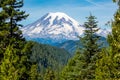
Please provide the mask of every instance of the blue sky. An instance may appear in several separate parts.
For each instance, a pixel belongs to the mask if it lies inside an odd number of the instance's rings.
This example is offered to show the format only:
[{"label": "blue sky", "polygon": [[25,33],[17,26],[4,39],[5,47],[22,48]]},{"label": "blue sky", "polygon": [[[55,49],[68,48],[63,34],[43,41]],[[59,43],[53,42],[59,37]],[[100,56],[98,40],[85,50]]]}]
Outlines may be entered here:
[{"label": "blue sky", "polygon": [[104,28],[106,28],[105,25],[106,22],[112,19],[115,12],[117,8],[116,4],[113,3],[112,0],[24,0],[24,5],[23,10],[25,10],[29,15],[29,16],[25,21],[21,22],[25,25],[29,24],[35,21],[44,15],[49,12],[63,12],[65,13],[76,20],[81,24],[83,24],[86,20],[85,16],[86,17],[89,16],[90,12],[91,13],[96,16],[99,23],[98,22],[99,27]]}]

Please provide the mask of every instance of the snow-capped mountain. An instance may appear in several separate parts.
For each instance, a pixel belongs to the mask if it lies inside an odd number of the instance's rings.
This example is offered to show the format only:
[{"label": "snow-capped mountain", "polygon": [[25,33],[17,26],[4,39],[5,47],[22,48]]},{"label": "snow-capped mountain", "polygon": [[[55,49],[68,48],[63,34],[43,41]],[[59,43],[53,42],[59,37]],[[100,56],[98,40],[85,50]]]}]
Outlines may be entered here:
[{"label": "snow-capped mountain", "polygon": [[[75,20],[64,13],[58,12],[54,13],[48,13],[35,22],[26,26],[21,29],[22,30],[24,35],[27,39],[31,39],[36,41],[48,44],[52,44],[61,43],[68,40],[78,40],[78,37],[76,36],[80,36],[83,35],[84,29],[84,27],[83,27]],[[104,30],[100,29],[102,30],[99,30],[98,34],[105,36],[109,33],[108,31]]]},{"label": "snow-capped mountain", "polygon": [[111,32],[111,30],[104,29],[100,29],[97,33],[99,35],[106,38],[108,34],[112,33]]}]

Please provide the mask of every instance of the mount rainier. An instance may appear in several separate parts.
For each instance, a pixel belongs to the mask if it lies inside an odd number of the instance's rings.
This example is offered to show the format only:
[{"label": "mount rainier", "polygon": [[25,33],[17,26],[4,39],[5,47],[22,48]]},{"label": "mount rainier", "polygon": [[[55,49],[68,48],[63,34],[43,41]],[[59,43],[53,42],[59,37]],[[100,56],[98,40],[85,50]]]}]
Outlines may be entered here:
[{"label": "mount rainier", "polygon": [[[46,14],[38,20],[33,23],[26,26],[22,28],[21,29],[23,33],[23,34],[28,40],[32,40],[46,44],[56,45],[58,43],[62,43],[69,40],[74,40],[72,41],[78,40],[78,37],[76,36],[82,36],[84,32],[84,30],[85,30],[83,26],[81,25],[75,20],[64,13],[58,12],[54,13],[48,13]],[[99,35],[101,35],[105,37],[109,32],[109,31],[101,29],[96,33]]]}]

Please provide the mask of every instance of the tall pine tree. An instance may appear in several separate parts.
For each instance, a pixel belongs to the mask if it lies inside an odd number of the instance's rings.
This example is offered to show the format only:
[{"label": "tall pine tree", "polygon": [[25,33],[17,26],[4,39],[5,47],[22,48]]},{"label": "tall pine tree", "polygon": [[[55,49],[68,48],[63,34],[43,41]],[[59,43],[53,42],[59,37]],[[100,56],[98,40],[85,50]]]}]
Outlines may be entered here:
[{"label": "tall pine tree", "polygon": [[[63,80],[91,80],[95,79],[95,72],[96,66],[96,62],[98,58],[98,55],[101,50],[101,43],[98,43],[98,41],[100,38],[100,36],[97,36],[96,33],[99,29],[98,27],[97,29],[97,24],[96,17],[91,15],[88,17],[87,18],[87,22],[85,22],[84,26],[85,28],[84,37],[79,38],[81,39],[82,47],[80,48],[80,52],[78,51],[73,59],[69,61],[68,65],[65,68],[62,73],[62,76]],[[64,76],[65,75],[67,76]]]},{"label": "tall pine tree", "polygon": [[7,42],[8,38],[7,38],[9,33],[8,29],[10,28],[6,25],[5,19],[6,20],[8,16],[5,12],[6,11],[2,10],[2,4],[3,0],[1,0],[0,3],[0,64],[3,57],[3,52],[4,54],[6,48],[5,45],[6,47],[5,42],[7,45]]},{"label": "tall pine tree", "polygon": [[117,3],[118,3],[118,5],[119,7],[114,16],[114,20],[112,22],[112,26],[111,24],[112,28],[112,32],[109,36],[108,34],[108,40],[109,46],[108,50],[105,50],[101,52],[101,59],[98,60],[96,64],[98,67],[96,70],[96,79],[98,80],[102,79],[109,80],[107,79],[112,80],[119,80],[120,78],[120,0],[112,0]]},{"label": "tall pine tree", "polygon": [[25,11],[21,11],[20,8],[22,8],[23,4],[23,0],[0,0],[0,22],[1,20],[0,27],[0,79],[5,80],[27,80],[29,77],[30,76],[29,71],[32,67],[31,68],[32,63],[30,61],[31,48],[33,45],[26,42],[22,35],[22,33],[19,29],[19,27],[23,27],[21,26],[23,25],[19,24],[20,21],[26,19],[28,15],[25,14]]},{"label": "tall pine tree", "polygon": [[[4,53],[6,48],[8,45],[9,44],[15,44],[15,48],[16,46],[18,47],[22,47],[22,45],[23,45],[25,41],[23,37],[22,36],[21,31],[19,29],[20,26],[23,26],[20,24],[18,24],[18,22],[26,18],[28,15],[26,15],[24,11],[20,11],[19,7],[20,9],[23,5],[23,0],[1,0],[0,5],[1,10],[0,13],[0,22],[1,20],[0,27],[0,50],[1,48],[0,55],[1,55],[0,58],[1,60],[3,56],[3,52]],[[21,42],[21,46],[18,45],[18,42]]]},{"label": "tall pine tree", "polygon": [[82,80],[81,77],[81,68],[83,68],[85,61],[84,63],[84,58],[83,54],[81,54],[79,50],[77,50],[74,56],[74,57],[69,60],[67,65],[66,65],[62,71],[60,76],[60,80]]},{"label": "tall pine tree", "polygon": [[85,58],[84,59],[85,64],[84,65],[82,69],[81,70],[81,75],[82,79],[94,79],[95,77],[96,61],[98,59],[98,55],[101,50],[101,43],[98,43],[98,41],[100,38],[100,36],[96,35],[96,33],[99,29],[98,27],[97,29],[97,24],[96,17],[91,15],[86,19],[88,19],[87,22],[86,21],[84,25],[86,29],[85,31],[83,39],[82,37],[81,39],[83,46],[82,50],[82,54],[83,54]]}]

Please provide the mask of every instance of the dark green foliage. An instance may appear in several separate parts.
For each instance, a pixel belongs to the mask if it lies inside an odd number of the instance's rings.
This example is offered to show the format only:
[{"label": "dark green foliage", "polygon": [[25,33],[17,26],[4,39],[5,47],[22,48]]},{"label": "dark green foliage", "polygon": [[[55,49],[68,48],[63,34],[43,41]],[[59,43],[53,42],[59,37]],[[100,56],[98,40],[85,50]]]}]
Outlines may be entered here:
[{"label": "dark green foliage", "polygon": [[[1,73],[0,74],[0,79],[3,80],[18,80],[21,76],[19,69],[20,71],[19,67],[17,70],[17,67],[22,66],[17,64],[19,63],[17,63],[19,59],[19,57],[15,54],[17,53],[13,50],[13,46],[8,46],[5,53],[4,52],[4,57],[2,61],[2,64],[0,66]],[[21,73],[24,72],[25,68],[22,68],[21,71]],[[16,65],[18,66],[15,66]]]},{"label": "dark green foliage", "polygon": [[60,76],[59,75],[59,71],[60,72],[64,65],[66,65],[67,62],[70,57],[70,54],[66,51],[63,49],[58,48],[47,45],[42,44],[34,43],[34,45],[32,49],[32,53],[31,60],[32,62],[36,62],[38,65],[38,70],[40,74],[42,74],[43,77],[46,72],[46,69],[50,69],[49,68],[54,71],[55,71],[56,75]]},{"label": "dark green foliage", "polygon": [[22,25],[18,23],[22,20],[26,19],[27,16],[24,11],[21,11],[20,9],[23,5],[23,0],[0,0],[0,22],[1,20],[0,27],[0,79],[3,80],[27,80],[30,76],[29,71],[30,71],[32,67],[30,66],[33,64],[30,60],[31,52],[32,54],[31,49],[33,45],[31,42],[26,42],[22,35],[22,33],[19,29]]},{"label": "dark green foliage", "polygon": [[65,68],[62,73],[62,79],[65,80],[91,80],[95,79],[95,72],[96,66],[96,62],[98,58],[98,55],[101,50],[101,46],[102,44],[97,42],[100,40],[100,36],[97,36],[96,33],[99,29],[97,27],[97,21],[94,20],[96,20],[95,16],[89,15],[91,16],[87,17],[87,22],[85,22],[84,26],[86,29],[84,35],[84,37],[80,38],[82,45],[79,52],[77,52],[73,58],[73,59],[70,60],[68,64]]},{"label": "dark green foliage", "polygon": [[73,41],[74,40],[70,40],[66,41],[57,45],[57,47],[62,48],[63,48],[68,51],[71,55],[74,55],[75,51],[77,48],[77,46],[79,42],[79,40]]},{"label": "dark green foliage", "polygon": [[34,45],[34,42],[30,41],[29,41],[24,45],[24,49],[22,51],[23,54],[24,52],[27,57],[25,62],[24,60],[25,63],[23,64],[27,67],[25,73],[27,76],[28,74],[28,78],[26,79],[31,80],[38,80],[42,77],[41,76],[38,71],[37,69],[38,65],[36,62],[31,61],[31,58],[30,60],[32,53],[32,49]]},{"label": "dark green foliage", "polygon": [[[20,24],[19,23],[21,20],[26,19],[27,16],[24,11],[21,11],[20,9],[23,5],[23,0],[0,0],[0,22],[1,20],[0,27],[0,79],[5,80],[38,80],[42,79],[43,75],[48,67],[55,71],[60,71],[62,67],[66,64],[70,56],[69,53],[62,49],[60,49],[46,45],[39,44],[31,42],[26,42],[22,35],[22,32],[18,28],[23,26]],[[59,72],[56,73],[59,74]]]},{"label": "dark green foliage", "polygon": [[56,76],[53,70],[47,69],[45,75],[44,74],[44,79],[42,80],[57,80],[56,77]]},{"label": "dark green foliage", "polygon": [[[114,0],[112,1],[118,3],[119,8],[114,16],[114,20],[112,23],[112,34],[108,35],[108,38],[109,48],[105,48],[101,50],[102,46],[101,41],[99,41],[101,37],[96,35],[97,30],[98,32],[96,17],[91,15],[87,18],[87,22],[85,22],[84,26],[86,29],[83,37],[80,38],[81,43],[80,47],[76,52],[73,58],[72,57],[69,61],[67,60],[71,57],[70,54],[63,49],[61,49],[47,45],[39,44],[31,41],[27,42],[25,40],[22,35],[22,33],[19,29],[19,27],[23,27],[22,26],[19,22],[29,16],[24,13],[26,12],[20,10],[20,9],[23,5],[23,0],[0,0],[0,80],[95,80],[119,80],[120,78],[120,0]],[[71,45],[75,45],[73,41],[68,41],[71,42]],[[67,49],[71,48],[69,45]],[[63,71],[61,72],[63,67],[64,67]],[[67,61],[68,63],[66,66]]]},{"label": "dark green foliage", "polygon": [[96,17],[91,15],[88,17],[87,18],[87,22],[85,22],[84,26],[86,29],[84,35],[83,39],[82,37],[81,39],[83,46],[81,53],[81,55],[82,53],[84,57],[82,61],[86,62],[81,66],[85,66],[82,68],[81,69],[81,78],[82,80],[85,79],[89,80],[90,79],[95,79],[95,71],[96,67],[95,63],[96,65],[96,60],[98,59],[98,55],[101,50],[101,47],[102,43],[98,43],[98,40],[100,40],[100,36],[97,36],[96,33],[99,29],[97,28],[97,24]]},{"label": "dark green foliage", "polygon": [[[100,53],[101,57],[98,61],[96,65],[98,66],[97,70],[96,71],[97,76],[96,77],[97,80],[103,79],[108,80],[108,79],[111,80],[119,80],[120,78],[120,0],[114,0],[114,2],[117,2],[119,7],[114,16],[114,20],[112,22],[112,34],[108,35],[108,40],[109,46],[108,50],[102,52],[101,51],[101,55]],[[107,51],[107,53],[105,52]]]},{"label": "dark green foliage", "polygon": [[38,72],[37,67],[39,65],[35,64],[31,66],[31,68],[29,72],[30,78],[29,76],[28,80],[42,80],[42,75]]},{"label": "dark green foliage", "polygon": [[85,67],[81,65],[85,64],[83,63],[85,62],[81,61],[84,57],[83,54],[80,53],[80,51],[77,51],[74,57],[70,59],[68,63],[64,68],[61,74],[61,80],[82,80],[80,79],[81,73],[80,69],[81,71],[81,68]]},{"label": "dark green foliage", "polygon": [[[77,41],[70,40],[65,42],[58,44],[60,45],[56,45],[58,46],[56,47],[63,48],[68,51],[71,55],[74,55],[75,52],[78,47],[82,47],[82,43],[81,42],[80,44],[81,40],[75,40]],[[101,45],[102,48],[107,47],[109,46],[106,38],[104,37],[100,37],[100,40],[99,38],[98,43],[105,43]]]},{"label": "dark green foliage", "polygon": [[99,57],[101,58],[97,60],[96,65],[97,67],[95,72],[96,76],[95,75],[96,79],[97,80],[104,80],[102,79],[107,80],[118,80],[114,78],[110,78],[115,75],[112,74],[117,72],[114,68],[114,61],[113,61],[111,56],[112,54],[111,55],[111,50],[109,49],[104,49],[100,52]]},{"label": "dark green foliage", "polygon": [[0,61],[3,57],[3,53],[5,52],[7,46],[9,45],[13,45],[14,48],[19,48],[20,50],[23,46],[25,40],[24,39],[22,36],[22,34],[20,30],[19,31],[19,27],[23,26],[22,25],[17,23],[19,22],[27,17],[29,15],[25,15],[25,12],[20,10],[20,9],[23,5],[23,0],[1,0],[0,5],[0,10],[1,8],[0,15],[0,22],[1,20],[0,27],[0,50],[1,48],[0,53]]}]

